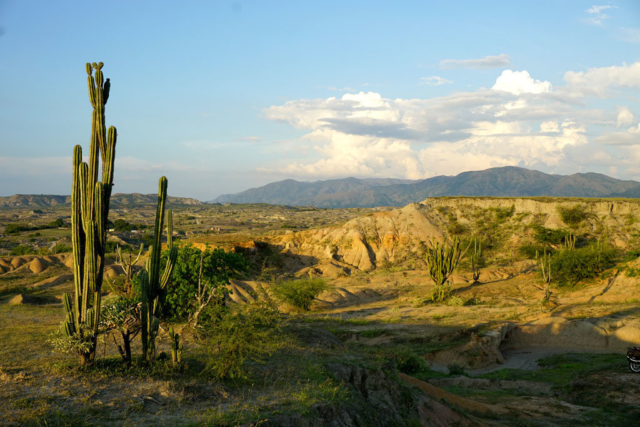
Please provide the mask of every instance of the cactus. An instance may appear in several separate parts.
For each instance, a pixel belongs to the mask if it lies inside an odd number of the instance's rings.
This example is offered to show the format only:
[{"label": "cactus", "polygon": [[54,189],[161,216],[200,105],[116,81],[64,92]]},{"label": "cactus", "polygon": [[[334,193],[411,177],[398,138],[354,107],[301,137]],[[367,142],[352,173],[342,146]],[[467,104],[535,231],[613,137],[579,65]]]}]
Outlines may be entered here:
[{"label": "cactus", "polygon": [[[67,293],[64,297],[67,319],[63,328],[69,336],[78,339],[86,344],[78,350],[81,364],[91,364],[95,355],[101,304],[101,289],[103,280],[104,260],[109,205],[112,189],[117,131],[113,126],[106,130],[103,98],[104,78],[101,70],[104,64],[86,64],[90,104],[93,108],[90,150],[88,162],[82,162],[82,149],[80,145],[74,147],[71,206],[71,228],[73,252],[74,292],[73,299]],[[99,159],[101,160],[102,181],[98,181]]]},{"label": "cactus", "polygon": [[480,267],[482,264],[482,249],[481,242],[474,238],[473,245],[473,251],[470,256],[472,268],[472,273],[473,283],[479,283],[479,278],[481,273],[480,271]]},{"label": "cactus", "polygon": [[571,234],[573,233],[569,233],[564,239],[564,243],[566,251],[567,250],[573,250],[575,249],[576,241],[576,236]]},{"label": "cactus", "polygon": [[142,292],[141,322],[142,328],[142,347],[143,357],[147,362],[155,358],[155,341],[159,328],[159,320],[166,297],[167,285],[177,258],[177,248],[173,246],[172,234],[173,230],[172,211],[167,212],[167,246],[169,250],[169,254],[164,272],[160,275],[162,233],[168,182],[167,178],[163,176],[159,181],[158,201],[156,214],[153,244],[150,248],[145,272],[141,278]]},{"label": "cactus", "polygon": [[543,294],[542,304],[545,304],[549,302],[551,297],[550,290],[550,285],[552,280],[551,271],[551,255],[546,253],[546,249],[543,254],[541,258],[540,256],[539,262],[545,285],[544,296]]},{"label": "cactus", "polygon": [[431,247],[427,248],[426,259],[429,274],[435,285],[432,295],[433,301],[442,301],[446,299],[448,295],[448,286],[445,286],[446,281],[456,268],[460,260],[469,248],[469,246],[462,252],[460,247],[461,243],[458,237],[454,237],[450,243],[446,237],[442,243],[431,240]]},{"label": "cactus", "polygon": [[173,327],[171,327],[169,333],[170,333],[172,353],[172,360],[174,367],[182,362],[182,354],[183,346],[180,342],[179,334],[175,334]]}]

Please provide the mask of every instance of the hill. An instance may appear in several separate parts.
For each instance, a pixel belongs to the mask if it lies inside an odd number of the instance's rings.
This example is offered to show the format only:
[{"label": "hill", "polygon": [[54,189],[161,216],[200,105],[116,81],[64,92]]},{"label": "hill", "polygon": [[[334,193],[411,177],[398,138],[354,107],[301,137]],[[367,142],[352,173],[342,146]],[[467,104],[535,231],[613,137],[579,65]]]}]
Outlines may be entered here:
[{"label": "hill", "polygon": [[[17,194],[9,197],[0,197],[0,208],[28,208],[26,207],[41,208],[63,206],[69,206],[71,201],[71,197],[62,195],[21,195]],[[157,204],[157,194],[144,194],[134,193],[130,194],[116,193],[111,197],[111,206],[116,207],[151,205]],[[203,203],[198,200],[190,198],[173,197],[168,196],[168,206],[185,205],[199,205]]]},{"label": "hill", "polygon": [[620,180],[596,173],[580,173],[566,176],[549,174],[517,167],[501,167],[479,171],[465,172],[455,176],[440,176],[418,181],[394,180],[371,180],[352,178],[312,182],[301,182],[290,179],[247,190],[238,194],[222,196],[212,201],[224,203],[264,203],[333,208],[388,206],[403,206],[407,204],[421,201],[429,197],[454,196],[503,197],[528,197],[545,196],[568,197],[640,197],[640,182]]}]

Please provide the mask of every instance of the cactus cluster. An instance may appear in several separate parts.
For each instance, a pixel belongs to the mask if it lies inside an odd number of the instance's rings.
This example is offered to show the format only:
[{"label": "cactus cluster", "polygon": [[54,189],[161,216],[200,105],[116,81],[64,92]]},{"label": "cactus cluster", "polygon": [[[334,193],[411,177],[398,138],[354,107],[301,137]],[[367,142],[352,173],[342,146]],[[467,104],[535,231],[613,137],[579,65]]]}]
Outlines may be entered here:
[{"label": "cactus cluster", "polygon": [[426,261],[429,274],[435,285],[432,296],[433,301],[441,301],[447,298],[448,287],[444,285],[457,266],[460,260],[469,248],[461,251],[461,243],[459,237],[454,237],[451,242],[446,238],[441,243],[432,239],[431,244],[427,249],[425,261]]},{"label": "cactus cluster", "polygon": [[[90,150],[88,162],[82,162],[82,149],[80,145],[75,146],[73,154],[73,166],[71,206],[71,228],[74,262],[73,266],[74,278],[74,295],[65,294],[64,301],[66,312],[65,332],[69,337],[86,344],[78,348],[81,364],[91,363],[94,359],[101,307],[101,291],[105,261],[104,256],[106,243],[109,206],[113,182],[115,151],[117,136],[116,128],[112,126],[107,131],[105,125],[105,114],[104,77],[102,71],[104,63],[86,64],[90,103],[93,108]],[[102,180],[98,182],[98,173],[101,165]]]},{"label": "cactus cluster", "polygon": [[167,246],[169,254],[164,270],[161,276],[161,256],[162,234],[168,183],[167,178],[163,176],[159,181],[158,201],[156,214],[153,245],[149,249],[149,256],[147,261],[146,270],[142,271],[140,277],[142,299],[141,314],[141,321],[142,329],[141,333],[143,358],[148,361],[155,357],[155,341],[159,328],[159,320],[166,297],[167,291],[167,285],[177,258],[177,248],[173,246],[172,235],[173,231],[172,210],[167,211]]}]

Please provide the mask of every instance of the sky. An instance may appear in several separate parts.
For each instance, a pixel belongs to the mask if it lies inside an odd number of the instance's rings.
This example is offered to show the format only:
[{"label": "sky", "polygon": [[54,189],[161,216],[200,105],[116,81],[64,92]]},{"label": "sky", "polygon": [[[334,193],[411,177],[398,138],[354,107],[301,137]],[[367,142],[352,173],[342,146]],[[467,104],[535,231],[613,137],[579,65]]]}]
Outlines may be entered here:
[{"label": "sky", "polygon": [[0,0],[0,196],[19,194],[70,194],[72,146],[80,144],[88,153],[92,111],[87,94],[85,62],[102,62],[112,85],[105,122],[118,128],[114,192],[156,193],[160,175],[169,178],[169,195],[206,200],[284,179],[311,181],[354,176],[417,179],[510,165],[559,174],[598,172],[622,179],[640,179],[640,0],[601,2],[569,0],[474,1],[179,1],[120,1],[98,2],[26,0]]}]

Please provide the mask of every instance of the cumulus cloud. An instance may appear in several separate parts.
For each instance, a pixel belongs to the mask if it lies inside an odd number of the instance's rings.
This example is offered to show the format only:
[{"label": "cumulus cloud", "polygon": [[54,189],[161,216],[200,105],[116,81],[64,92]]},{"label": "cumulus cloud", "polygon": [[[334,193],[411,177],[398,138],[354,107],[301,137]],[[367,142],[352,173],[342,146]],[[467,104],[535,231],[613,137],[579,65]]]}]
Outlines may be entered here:
[{"label": "cumulus cloud", "polygon": [[510,65],[510,57],[506,53],[494,56],[485,56],[484,58],[474,59],[464,59],[460,60],[454,59],[445,59],[440,62],[440,67],[445,69],[466,68],[478,69],[506,67]]},{"label": "cumulus cloud", "polygon": [[617,118],[617,127],[619,128],[625,126],[631,125],[634,120],[634,114],[629,108],[620,106],[616,108],[618,113]]},{"label": "cumulus cloud", "polygon": [[442,174],[450,175],[469,170],[485,169],[493,166],[519,165],[560,173],[581,170],[593,164],[609,167],[619,167],[621,151],[637,143],[636,126],[624,132],[612,132],[618,126],[623,128],[635,123],[633,112],[626,107],[602,109],[588,107],[591,92],[584,89],[591,87],[601,96],[609,96],[616,87],[635,84],[629,70],[636,69],[634,64],[629,66],[599,68],[565,75],[566,85],[554,87],[550,82],[535,79],[526,71],[506,70],[499,75],[491,89],[482,89],[423,99],[386,98],[376,92],[347,93],[340,97],[288,101],[262,110],[265,117],[308,132],[296,142],[300,150],[307,150],[306,159],[282,165],[268,171],[309,178],[360,176],[396,177],[419,179]]},{"label": "cumulus cloud", "polygon": [[520,71],[504,70],[497,80],[492,89],[507,92],[515,95],[528,94],[535,94],[551,92],[552,86],[550,82],[546,81],[534,80],[526,70]]},{"label": "cumulus cloud", "polygon": [[429,77],[425,77],[421,78],[421,84],[433,86],[437,86],[445,84],[449,84],[453,83],[453,81],[437,76],[431,76]]}]

